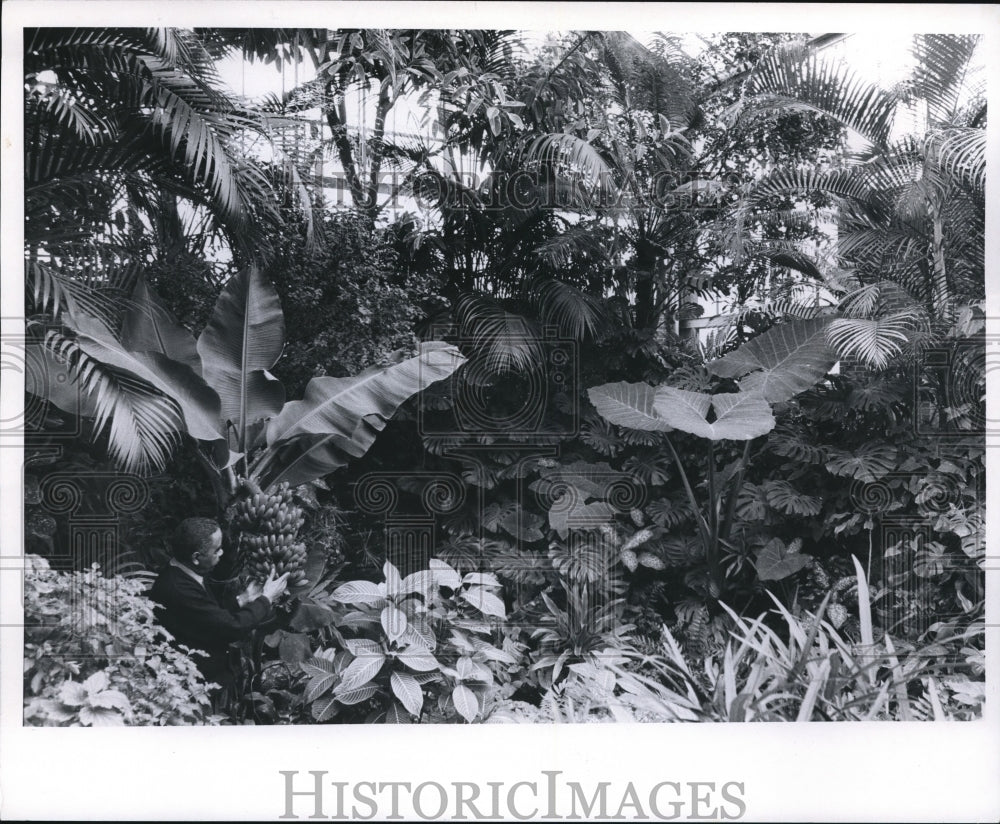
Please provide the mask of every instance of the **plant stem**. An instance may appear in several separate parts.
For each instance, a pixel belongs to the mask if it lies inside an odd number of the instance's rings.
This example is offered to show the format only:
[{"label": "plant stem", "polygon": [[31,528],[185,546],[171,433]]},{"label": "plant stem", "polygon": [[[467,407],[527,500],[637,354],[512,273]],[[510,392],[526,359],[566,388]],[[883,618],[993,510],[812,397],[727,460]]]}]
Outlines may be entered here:
[{"label": "plant stem", "polygon": [[664,433],[664,439],[678,468],[681,479],[690,502],[695,519],[699,529],[706,552],[706,557],[708,556],[711,537],[708,525],[704,517],[699,510],[698,503],[680,458],[668,436]]}]

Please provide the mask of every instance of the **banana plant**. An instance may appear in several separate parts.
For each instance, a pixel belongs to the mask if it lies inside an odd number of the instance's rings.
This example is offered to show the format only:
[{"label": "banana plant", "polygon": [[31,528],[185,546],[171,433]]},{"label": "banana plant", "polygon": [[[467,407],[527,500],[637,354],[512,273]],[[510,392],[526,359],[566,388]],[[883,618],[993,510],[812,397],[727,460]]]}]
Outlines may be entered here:
[{"label": "banana plant", "polygon": [[[612,382],[587,390],[596,411],[609,422],[628,428],[661,433],[675,462],[696,521],[709,572],[709,594],[716,599],[722,595],[724,580],[720,550],[729,543],[738,497],[749,460],[751,440],[769,433],[775,426],[772,404],[784,402],[821,381],[838,359],[825,340],[830,317],[780,323],[730,353],[705,365],[715,376],[738,380],[738,392],[711,394],[662,385],[655,387],[645,383]],[[677,429],[707,441],[707,507],[699,506],[690,477],[668,434]],[[742,459],[719,473],[716,467],[715,443],[725,440],[744,441]]]},{"label": "banana plant", "polygon": [[[27,390],[71,414],[92,418],[96,434],[107,430],[111,454],[127,469],[156,469],[168,458],[171,438],[185,433],[198,442],[201,461],[212,477],[221,511],[235,492],[237,469],[266,492],[285,482],[294,487],[323,477],[365,453],[402,403],[432,383],[449,377],[465,360],[456,347],[436,341],[422,343],[415,356],[395,355],[386,365],[374,366],[351,378],[316,377],[309,382],[302,400],[286,401],[284,386],[270,372],[284,347],[284,321],[277,293],[260,268],[250,267],[229,278],[206,326],[197,339],[173,318],[150,286],[140,277],[117,330],[80,309],[62,318],[67,331],[29,329],[39,345],[26,347],[38,378]],[[122,387],[140,395],[146,406],[139,407]],[[66,392],[67,373],[78,392]]]}]

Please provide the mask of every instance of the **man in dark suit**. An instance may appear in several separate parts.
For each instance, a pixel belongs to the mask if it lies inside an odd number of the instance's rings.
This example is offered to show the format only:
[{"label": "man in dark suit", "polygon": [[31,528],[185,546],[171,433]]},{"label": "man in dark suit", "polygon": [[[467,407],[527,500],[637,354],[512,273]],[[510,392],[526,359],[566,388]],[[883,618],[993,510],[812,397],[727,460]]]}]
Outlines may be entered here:
[{"label": "man in dark suit", "polygon": [[272,602],[286,590],[287,573],[275,579],[274,570],[263,584],[251,583],[237,598],[235,604],[227,604],[220,600],[207,585],[205,578],[219,562],[222,556],[222,533],[217,521],[205,518],[188,518],[181,522],[174,534],[170,561],[157,577],[149,596],[160,605],[156,611],[163,626],[183,645],[209,653],[207,658],[196,656],[192,658],[206,679],[222,686],[222,704],[235,687],[235,676],[229,664],[228,650],[230,643],[248,638],[252,630],[267,621],[272,615]]}]

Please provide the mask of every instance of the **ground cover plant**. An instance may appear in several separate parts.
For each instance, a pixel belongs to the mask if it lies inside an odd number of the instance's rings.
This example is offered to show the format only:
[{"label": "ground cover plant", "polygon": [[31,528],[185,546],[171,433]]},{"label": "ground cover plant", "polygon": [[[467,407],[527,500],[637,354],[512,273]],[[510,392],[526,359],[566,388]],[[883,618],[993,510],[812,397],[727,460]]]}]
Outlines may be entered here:
[{"label": "ground cover plant", "polygon": [[[977,36],[915,36],[911,77],[889,90],[869,81],[805,35],[718,33],[697,46],[677,35],[443,30],[40,29],[26,36],[25,450],[26,656],[25,721],[34,724],[268,724],[682,721],[961,720],[981,716],[985,679],[985,101]],[[289,573],[289,593],[239,650],[238,700],[215,710],[192,651],[171,645],[143,593],[167,558],[168,535],[189,514],[218,519],[226,549],[213,583],[234,594],[276,570]],[[219,66],[228,57],[300,68],[309,79],[279,94],[248,101],[225,87]],[[393,126],[410,109],[423,113],[419,135]],[[333,200],[330,167],[350,202]],[[909,129],[901,112],[924,113]]]}]

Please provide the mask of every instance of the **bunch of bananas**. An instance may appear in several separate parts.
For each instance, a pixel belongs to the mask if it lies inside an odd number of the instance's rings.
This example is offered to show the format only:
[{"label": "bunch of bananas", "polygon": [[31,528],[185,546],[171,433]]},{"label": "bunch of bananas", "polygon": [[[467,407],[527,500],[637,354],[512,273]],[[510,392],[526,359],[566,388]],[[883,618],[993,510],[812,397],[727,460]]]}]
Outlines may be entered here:
[{"label": "bunch of bananas", "polygon": [[235,522],[240,531],[240,547],[244,566],[253,580],[264,581],[273,566],[278,575],[289,572],[288,582],[291,587],[308,583],[303,569],[306,559],[306,545],[297,541],[297,533],[304,523],[303,510],[294,503],[291,489],[287,483],[280,484],[273,493],[264,492],[253,479],[239,478],[237,486],[240,496],[235,505]]}]

